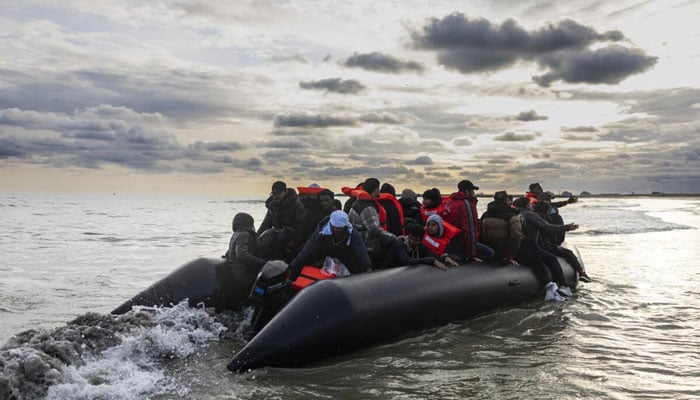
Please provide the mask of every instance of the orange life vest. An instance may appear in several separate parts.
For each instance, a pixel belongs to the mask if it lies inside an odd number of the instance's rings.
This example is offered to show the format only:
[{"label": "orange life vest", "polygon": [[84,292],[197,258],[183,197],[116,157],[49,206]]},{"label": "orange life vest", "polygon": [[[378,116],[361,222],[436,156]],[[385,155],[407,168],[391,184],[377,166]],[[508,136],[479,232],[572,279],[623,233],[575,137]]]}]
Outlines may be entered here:
[{"label": "orange life vest", "polygon": [[314,196],[320,192],[324,190],[326,190],[326,188],[316,187],[297,187],[297,191],[299,196]]},{"label": "orange life vest", "polygon": [[386,199],[381,199],[381,193],[379,198],[372,198],[370,194],[366,191],[360,188],[356,188],[342,187],[341,190],[344,194],[359,200],[372,200],[375,202],[379,216],[379,222],[383,230],[387,231],[386,220],[386,211],[382,205],[380,201],[386,201]]},{"label": "orange life vest", "polygon": [[444,254],[447,247],[452,239],[458,235],[461,231],[460,229],[449,223],[443,220],[443,228],[444,232],[442,237],[438,238],[427,234],[427,231],[424,235],[423,239],[423,243],[437,256]]},{"label": "orange life vest", "polygon": [[442,216],[442,214],[444,206],[444,200],[441,204],[434,208],[428,209],[424,206],[426,205],[421,204],[420,211],[423,225],[427,222],[428,217],[432,215],[437,215]]},{"label": "orange life vest", "polygon": [[327,272],[317,267],[313,266],[304,266],[300,274],[297,278],[293,283],[291,287],[298,291],[320,280],[335,278],[335,274]]}]

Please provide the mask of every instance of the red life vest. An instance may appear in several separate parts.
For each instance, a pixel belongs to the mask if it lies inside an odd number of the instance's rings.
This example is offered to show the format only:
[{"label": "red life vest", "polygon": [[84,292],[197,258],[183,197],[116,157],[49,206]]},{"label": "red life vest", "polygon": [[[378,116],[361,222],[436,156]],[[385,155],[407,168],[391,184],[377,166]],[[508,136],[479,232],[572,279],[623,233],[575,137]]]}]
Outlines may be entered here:
[{"label": "red life vest", "polygon": [[461,230],[453,225],[443,220],[443,226],[444,232],[442,237],[438,238],[427,234],[427,231],[424,235],[422,242],[437,256],[444,254],[447,247],[451,240],[459,234]]},{"label": "red life vest", "polygon": [[300,274],[297,278],[293,283],[291,287],[298,291],[320,280],[335,278],[335,274],[327,272],[317,267],[313,266],[304,266]]},{"label": "red life vest", "polygon": [[344,194],[359,200],[374,200],[376,205],[379,216],[379,223],[383,230],[387,231],[386,220],[386,212],[384,208],[381,203],[381,201],[386,201],[386,199],[381,199],[381,193],[379,198],[372,198],[370,194],[361,188],[357,188],[353,189],[348,187],[342,187],[341,190]]},{"label": "red life vest", "polygon": [[299,196],[314,196],[320,192],[327,189],[319,187],[297,187],[297,191]]},{"label": "red life vest", "polygon": [[524,196],[530,199],[530,203],[533,204],[539,201],[538,200],[537,196],[534,193],[530,192],[527,192]]},{"label": "red life vest", "polygon": [[421,204],[420,211],[423,225],[427,222],[428,217],[432,215],[437,215],[442,216],[442,214],[444,206],[444,202],[441,202],[441,204],[434,208],[428,209],[424,206],[426,205]]},{"label": "red life vest", "polygon": [[[393,207],[396,211],[398,215],[399,221],[396,221],[400,227],[404,226],[404,222],[403,208],[401,204],[395,196],[389,193],[380,193],[379,197],[380,198],[376,199],[378,203],[382,204],[382,208],[384,208],[385,219],[385,223],[382,224],[382,226],[386,231],[388,228],[388,224],[386,223],[387,215],[386,210],[384,204],[386,204],[386,207]],[[381,222],[381,214],[380,216],[380,224]]]}]

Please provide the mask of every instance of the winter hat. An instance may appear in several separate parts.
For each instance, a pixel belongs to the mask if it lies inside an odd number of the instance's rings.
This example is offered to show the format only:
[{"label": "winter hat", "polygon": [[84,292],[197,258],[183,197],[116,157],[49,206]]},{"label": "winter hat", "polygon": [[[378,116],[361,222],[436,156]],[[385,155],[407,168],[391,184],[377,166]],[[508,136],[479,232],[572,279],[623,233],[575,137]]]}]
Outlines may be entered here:
[{"label": "winter hat", "polygon": [[429,222],[435,222],[438,224],[439,228],[439,233],[438,237],[442,237],[444,234],[444,227],[443,220],[439,215],[435,214],[434,214],[429,217],[428,218],[426,222],[426,227]]},{"label": "winter hat", "polygon": [[407,188],[403,190],[401,194],[401,198],[409,198],[415,200],[417,200],[417,194],[412,190]]}]

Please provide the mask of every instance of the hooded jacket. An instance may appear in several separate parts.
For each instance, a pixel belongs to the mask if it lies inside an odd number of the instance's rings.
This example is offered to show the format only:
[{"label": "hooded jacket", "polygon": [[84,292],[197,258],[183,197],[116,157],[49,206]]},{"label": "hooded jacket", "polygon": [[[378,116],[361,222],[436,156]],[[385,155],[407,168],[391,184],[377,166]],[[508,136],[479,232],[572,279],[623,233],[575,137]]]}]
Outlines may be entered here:
[{"label": "hooded jacket", "polygon": [[288,187],[284,199],[280,202],[276,201],[271,195],[266,201],[267,213],[257,232],[259,235],[266,230],[272,228],[285,231],[285,237],[290,239],[291,248],[295,248],[303,244],[304,239],[304,223],[306,212],[304,205],[299,199],[294,189]]},{"label": "hooded jacket", "polygon": [[481,231],[480,238],[483,242],[494,250],[498,258],[513,259],[518,251],[523,237],[521,217],[518,211],[509,206],[505,201],[493,201],[487,205],[487,211],[481,216]]},{"label": "hooded jacket", "polygon": [[336,258],[342,262],[352,274],[366,272],[371,269],[371,262],[365,245],[359,232],[351,226],[346,227],[347,237],[341,241],[336,241],[333,237],[330,227],[330,217],[325,217],[319,224],[295,259],[290,264],[291,277],[293,281],[299,274],[304,266],[317,261],[322,260],[327,256]]},{"label": "hooded jacket", "polygon": [[382,229],[376,203],[374,199],[357,199],[351,208],[349,213],[349,217],[355,229],[359,231],[369,252],[374,253],[379,252],[383,243],[390,243],[395,239],[395,235]]},{"label": "hooded jacket", "polygon": [[458,228],[462,231],[462,241],[466,247],[466,255],[470,258],[476,257],[476,244],[479,240],[479,222],[477,208],[478,199],[470,196],[463,192],[459,191],[450,195],[450,198],[445,205],[442,214],[443,219]]}]

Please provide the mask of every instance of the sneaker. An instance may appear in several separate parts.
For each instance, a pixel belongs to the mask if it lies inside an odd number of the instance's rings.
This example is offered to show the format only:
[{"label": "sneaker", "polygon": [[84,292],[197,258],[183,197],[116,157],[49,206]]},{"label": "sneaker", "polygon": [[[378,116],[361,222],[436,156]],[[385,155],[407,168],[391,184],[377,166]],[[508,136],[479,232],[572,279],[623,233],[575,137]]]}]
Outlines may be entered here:
[{"label": "sneaker", "polygon": [[580,274],[579,272],[579,281],[588,283],[593,281],[585,272],[581,272]]},{"label": "sneaker", "polygon": [[571,297],[572,296],[572,292],[570,288],[566,286],[559,286],[557,290],[558,293],[562,295],[567,297]]},{"label": "sneaker", "polygon": [[544,301],[556,301],[561,302],[567,300],[559,294],[556,290],[549,290],[548,292],[547,290],[545,297],[544,296]]},{"label": "sneaker", "polygon": [[565,297],[564,299],[557,291],[558,287],[556,283],[552,282],[548,282],[545,287],[546,290],[546,294],[544,298],[544,301],[565,301]]}]

